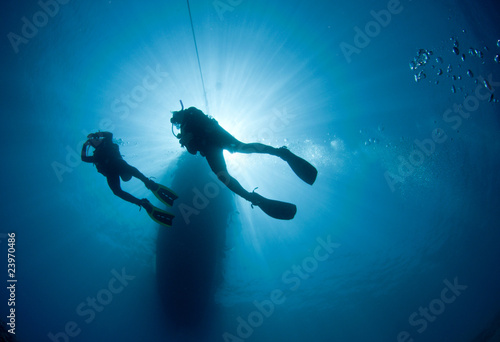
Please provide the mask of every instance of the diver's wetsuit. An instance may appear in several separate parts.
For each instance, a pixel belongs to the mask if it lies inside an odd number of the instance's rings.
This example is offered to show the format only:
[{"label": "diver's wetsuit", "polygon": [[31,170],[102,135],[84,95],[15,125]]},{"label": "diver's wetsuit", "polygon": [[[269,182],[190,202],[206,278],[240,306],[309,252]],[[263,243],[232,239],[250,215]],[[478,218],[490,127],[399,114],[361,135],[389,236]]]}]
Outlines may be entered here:
[{"label": "diver's wetsuit", "polygon": [[184,111],[184,116],[181,125],[181,145],[186,147],[189,152],[194,155],[199,151],[207,160],[211,169],[224,184],[232,191],[247,200],[252,202],[254,196],[243,188],[239,182],[231,176],[228,172],[223,154],[224,149],[230,152],[271,154],[270,155],[280,156],[281,149],[276,148],[259,143],[244,143],[238,140],[220,126],[216,120],[207,116],[201,110],[191,107]]},{"label": "diver's wetsuit", "polygon": [[96,167],[98,172],[102,174],[106,177],[109,186],[115,195],[127,201],[140,206],[142,201],[121,189],[120,182],[120,176],[124,181],[128,181],[132,176],[141,180],[149,189],[154,183],[145,176],[136,168],[128,164],[121,156],[118,145],[112,142],[113,133],[107,132],[100,132],[103,138],[101,143],[96,147],[92,156],[87,156],[87,144],[83,145],[81,156],[82,161],[89,163],[93,163]]}]

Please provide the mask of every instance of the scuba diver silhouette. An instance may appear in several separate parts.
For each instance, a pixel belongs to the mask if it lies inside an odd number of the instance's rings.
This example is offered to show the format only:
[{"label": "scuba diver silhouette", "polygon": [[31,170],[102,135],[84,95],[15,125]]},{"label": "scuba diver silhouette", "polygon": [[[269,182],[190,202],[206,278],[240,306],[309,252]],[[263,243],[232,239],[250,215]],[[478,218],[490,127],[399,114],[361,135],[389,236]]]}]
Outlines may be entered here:
[{"label": "scuba diver silhouette", "polygon": [[[167,205],[172,206],[173,202],[178,196],[170,189],[160,184],[156,183],[142,174],[138,169],[128,164],[122,157],[119,150],[119,146],[113,142],[113,134],[109,132],[98,132],[87,135],[88,140],[83,145],[81,153],[81,158],[83,162],[92,163],[96,166],[98,172],[104,175],[110,188],[114,194],[124,200],[146,209],[147,213],[157,222],[164,225],[170,226],[173,215],[157,208],[151,204],[147,198],[139,199],[121,189],[120,179],[127,183],[133,176],[142,181],[146,187],[153,192],[155,196]],[[88,156],[89,147],[93,147],[94,151],[92,156]]]},{"label": "scuba diver silhouette", "polygon": [[185,147],[189,153],[196,155],[198,151],[207,161],[211,169],[224,184],[234,193],[252,203],[252,207],[257,206],[270,216],[278,219],[289,220],[295,216],[296,208],[294,204],[267,199],[253,191],[249,192],[243,188],[239,182],[228,173],[222,150],[227,150],[232,153],[236,152],[248,154],[253,153],[267,154],[279,157],[288,163],[294,172],[305,182],[312,185],[316,179],[317,171],[311,164],[294,154],[285,146],[278,148],[259,143],[244,143],[238,140],[220,126],[216,120],[208,116],[195,107],[185,109],[181,101],[182,110],[172,112],[172,133],[174,124],[181,132],[175,136],[180,140],[181,147]]}]

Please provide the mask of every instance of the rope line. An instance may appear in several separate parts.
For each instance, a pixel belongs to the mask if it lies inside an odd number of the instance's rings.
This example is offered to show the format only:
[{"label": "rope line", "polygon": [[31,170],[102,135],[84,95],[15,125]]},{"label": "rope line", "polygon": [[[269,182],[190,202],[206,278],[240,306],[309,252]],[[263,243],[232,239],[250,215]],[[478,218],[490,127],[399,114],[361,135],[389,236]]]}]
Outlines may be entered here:
[{"label": "rope line", "polygon": [[204,81],[202,70],[200,60],[195,33],[194,29],[192,16],[190,7],[189,0],[187,0],[187,4],[190,18],[191,25],[193,36],[194,43],[197,57],[200,74],[204,93],[205,101],[205,103],[207,114],[209,114],[208,100],[206,91]]}]

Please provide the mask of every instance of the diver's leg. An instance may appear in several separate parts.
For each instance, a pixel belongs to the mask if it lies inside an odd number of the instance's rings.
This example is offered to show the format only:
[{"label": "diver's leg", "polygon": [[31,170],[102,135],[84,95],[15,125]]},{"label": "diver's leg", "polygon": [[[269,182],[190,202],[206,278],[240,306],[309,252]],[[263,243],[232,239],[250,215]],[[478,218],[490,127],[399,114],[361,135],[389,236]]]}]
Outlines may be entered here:
[{"label": "diver's leg", "polygon": [[153,181],[149,179],[136,168],[123,161],[121,166],[120,169],[120,173],[128,174],[142,181],[148,189],[150,189],[155,185],[154,181]]},{"label": "diver's leg", "polygon": [[251,153],[257,153],[274,155],[278,155],[279,149],[275,148],[271,146],[259,143],[250,143],[246,144],[240,142],[240,144],[236,146],[234,150],[235,152],[246,153],[246,154]]},{"label": "diver's leg", "polygon": [[300,177],[302,180],[311,185],[314,183],[317,176],[317,169],[308,162],[292,153],[286,146],[276,148],[266,145],[258,143],[254,143],[246,144],[239,142],[239,144],[231,144],[232,152],[249,153],[262,153],[276,156],[287,162],[296,175]]},{"label": "diver's leg", "polygon": [[245,199],[249,201],[250,193],[243,188],[239,182],[228,173],[226,165],[224,158],[222,149],[213,149],[204,154],[207,160],[212,171],[217,175],[218,179],[226,185],[231,191]]},{"label": "diver's leg", "polygon": [[120,183],[120,179],[118,174],[114,174],[106,177],[107,179],[108,185],[115,195],[123,199],[124,200],[140,206],[141,205],[141,201],[137,198],[126,192],[121,189]]},{"label": "diver's leg", "polygon": [[233,136],[228,132],[221,128],[220,127],[219,137],[223,147],[231,152],[236,152],[248,154],[253,153],[267,154],[274,155],[278,155],[280,150],[271,146],[259,143],[244,143],[240,141]]},{"label": "diver's leg", "polygon": [[293,155],[285,145],[279,148],[275,148],[271,146],[259,143],[243,143],[231,136],[232,142],[226,147],[229,151],[233,152],[246,153],[246,154],[253,153],[267,154],[280,157],[282,159],[288,162],[290,155]]}]

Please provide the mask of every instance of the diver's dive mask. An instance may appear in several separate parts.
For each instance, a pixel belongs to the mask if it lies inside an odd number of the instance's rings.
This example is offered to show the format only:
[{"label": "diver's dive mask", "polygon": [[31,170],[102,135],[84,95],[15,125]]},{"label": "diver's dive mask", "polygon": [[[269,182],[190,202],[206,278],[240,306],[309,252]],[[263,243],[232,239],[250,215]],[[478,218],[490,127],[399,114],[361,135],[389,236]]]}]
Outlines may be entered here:
[{"label": "diver's dive mask", "polygon": [[174,124],[178,130],[179,128],[180,130],[181,123],[182,123],[184,107],[182,100],[180,100],[181,108],[181,110],[172,112],[172,117],[170,121],[172,125],[172,132],[175,137],[179,139],[180,139],[181,134],[175,134],[174,131]]},{"label": "diver's dive mask", "polygon": [[104,140],[98,137],[90,137],[92,138],[88,139],[89,142],[92,147],[97,148],[102,142]]}]

